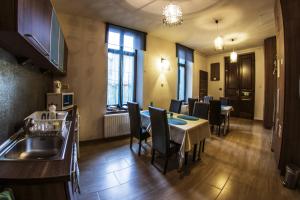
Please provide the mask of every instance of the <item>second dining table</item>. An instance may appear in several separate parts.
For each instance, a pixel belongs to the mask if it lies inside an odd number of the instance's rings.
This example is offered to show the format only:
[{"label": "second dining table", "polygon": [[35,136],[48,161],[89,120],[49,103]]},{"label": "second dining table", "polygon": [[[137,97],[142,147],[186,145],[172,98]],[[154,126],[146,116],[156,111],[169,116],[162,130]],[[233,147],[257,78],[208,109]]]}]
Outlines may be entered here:
[{"label": "second dining table", "polygon": [[[198,146],[197,151],[200,151],[200,142],[207,138],[211,136],[208,120],[198,118],[181,114],[173,113],[168,113],[168,121],[170,129],[170,139],[179,144],[180,144],[179,157],[179,168],[183,168],[183,161],[186,160],[187,162],[187,157],[189,152],[193,151],[194,144]],[[147,128],[151,134],[151,128],[150,115],[148,110],[144,110],[146,111],[141,111],[141,116],[142,126]]]}]

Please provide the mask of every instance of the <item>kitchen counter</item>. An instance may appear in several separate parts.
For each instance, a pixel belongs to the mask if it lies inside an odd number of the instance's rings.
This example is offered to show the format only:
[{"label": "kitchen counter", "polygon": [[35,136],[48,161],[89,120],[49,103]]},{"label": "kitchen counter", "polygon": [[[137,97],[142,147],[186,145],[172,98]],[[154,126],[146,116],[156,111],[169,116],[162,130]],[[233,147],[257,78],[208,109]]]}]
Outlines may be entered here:
[{"label": "kitchen counter", "polygon": [[32,184],[36,183],[53,182],[63,181],[64,182],[70,181],[71,175],[72,152],[74,140],[74,134],[76,133],[70,131],[71,123],[67,123],[64,135],[66,135],[67,144],[66,145],[64,160],[2,160],[0,162],[0,185],[15,184],[24,184],[28,183]]}]

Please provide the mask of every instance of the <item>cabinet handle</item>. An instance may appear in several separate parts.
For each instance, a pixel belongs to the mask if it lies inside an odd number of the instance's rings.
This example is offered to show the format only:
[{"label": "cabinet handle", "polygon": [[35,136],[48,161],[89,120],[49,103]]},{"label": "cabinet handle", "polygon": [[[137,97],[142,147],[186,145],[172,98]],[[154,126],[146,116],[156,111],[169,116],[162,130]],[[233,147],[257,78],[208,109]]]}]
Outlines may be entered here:
[{"label": "cabinet handle", "polygon": [[29,34],[24,34],[25,37],[29,38],[29,40],[34,41],[35,44],[32,44],[41,51],[43,55],[47,57],[48,55],[49,57],[49,54],[46,49],[33,35]]}]

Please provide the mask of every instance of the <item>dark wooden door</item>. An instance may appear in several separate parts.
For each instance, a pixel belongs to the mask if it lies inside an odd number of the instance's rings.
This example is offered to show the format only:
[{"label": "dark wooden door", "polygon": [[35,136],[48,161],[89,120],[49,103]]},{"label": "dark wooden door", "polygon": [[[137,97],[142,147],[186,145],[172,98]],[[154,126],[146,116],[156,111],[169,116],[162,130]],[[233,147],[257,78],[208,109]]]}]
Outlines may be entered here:
[{"label": "dark wooden door", "polygon": [[32,44],[35,48],[37,50],[46,57],[48,57],[50,52],[50,42],[51,20],[52,6],[50,0],[19,0],[18,3],[19,4],[18,9],[19,14],[18,17],[18,30],[30,44]]},{"label": "dark wooden door", "polygon": [[208,95],[208,72],[200,70],[199,75],[199,98],[203,98],[203,97]]},{"label": "dark wooden door", "polygon": [[236,63],[231,63],[229,57],[226,57],[225,60],[225,96],[229,98],[230,102],[230,104],[234,107],[234,111],[232,112],[232,116],[239,117],[239,73],[238,64]]},{"label": "dark wooden door", "polygon": [[225,96],[229,98],[231,103],[234,108],[233,116],[252,119],[254,118],[254,112],[255,90],[255,53],[250,54],[238,55],[238,63],[230,63],[230,60],[227,56],[225,59]]}]

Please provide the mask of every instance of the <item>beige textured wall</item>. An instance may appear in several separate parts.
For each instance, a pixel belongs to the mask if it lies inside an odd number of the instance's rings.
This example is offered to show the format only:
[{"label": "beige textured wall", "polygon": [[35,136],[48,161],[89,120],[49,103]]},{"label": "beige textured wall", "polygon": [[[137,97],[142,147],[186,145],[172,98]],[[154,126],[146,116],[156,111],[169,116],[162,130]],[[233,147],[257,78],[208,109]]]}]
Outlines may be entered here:
[{"label": "beige textured wall", "polygon": [[[144,103],[143,107],[147,108],[151,101],[153,101],[154,105],[168,110],[171,98],[177,98],[177,92],[178,70],[177,60],[176,55],[176,47],[175,43],[164,40],[154,36],[148,35],[147,38],[147,51],[145,52],[144,69]],[[192,79],[192,83],[193,87],[192,96],[197,98],[199,95],[199,70],[206,70],[206,57],[200,53],[195,51],[194,56],[193,72],[193,76],[187,79]],[[167,58],[170,63],[170,70],[162,71],[160,67],[160,61],[161,57]]]},{"label": "beige textured wall", "polygon": [[[153,102],[155,106],[163,108],[168,109],[171,98],[177,98],[177,69],[176,48],[175,43],[170,42],[150,35],[147,35],[147,50],[144,55],[144,91],[144,103],[143,107],[147,108],[151,101]],[[163,71],[160,67],[160,62],[162,57],[167,59],[170,63],[170,70]]]},{"label": "beige textured wall", "polygon": [[199,72],[200,70],[207,71],[207,58],[206,56],[202,54],[197,51],[194,51],[194,58],[193,75],[193,97],[198,97],[199,95]]},{"label": "beige textured wall", "polygon": [[75,102],[79,108],[81,118],[80,119],[80,140],[89,140],[103,137],[103,118],[106,108],[106,49],[104,44],[105,32],[105,24],[102,22],[80,17],[62,14],[59,14],[58,17],[69,49],[68,60],[68,76],[62,80],[70,85],[70,91],[74,91],[75,95]]},{"label": "beige textured wall", "polygon": [[[237,52],[239,53],[238,54],[254,52],[255,54],[255,65],[256,63],[255,70],[255,105],[255,109],[254,118],[258,120],[263,120],[264,100],[264,86],[265,88],[264,81],[264,67],[265,69],[264,62],[264,48],[265,47],[261,46],[260,47],[242,50]],[[220,97],[224,96],[225,80],[224,61],[224,57],[229,56],[229,53],[225,53],[227,54],[222,54],[211,56],[207,58],[207,68],[209,73],[208,94],[212,96],[217,99]],[[216,63],[219,62],[220,64],[220,81],[210,81],[210,64],[212,63]],[[223,88],[220,92],[219,88]]]}]

